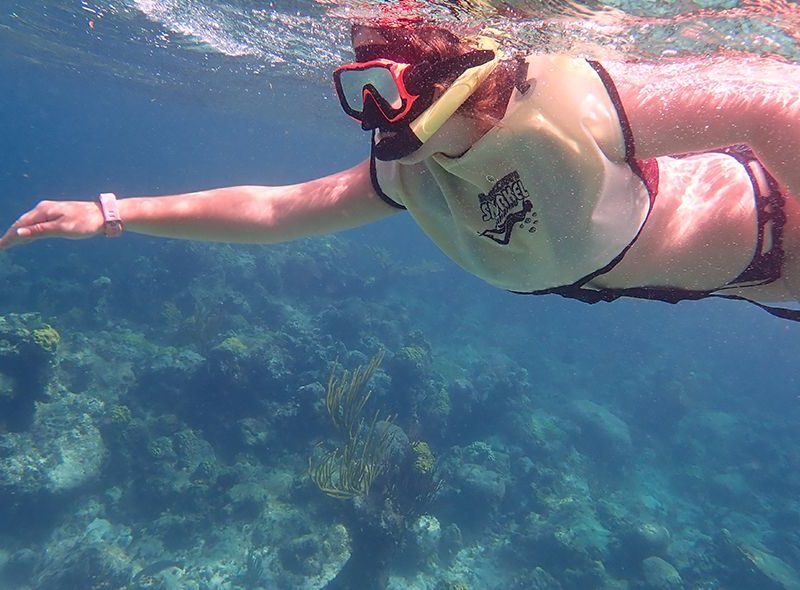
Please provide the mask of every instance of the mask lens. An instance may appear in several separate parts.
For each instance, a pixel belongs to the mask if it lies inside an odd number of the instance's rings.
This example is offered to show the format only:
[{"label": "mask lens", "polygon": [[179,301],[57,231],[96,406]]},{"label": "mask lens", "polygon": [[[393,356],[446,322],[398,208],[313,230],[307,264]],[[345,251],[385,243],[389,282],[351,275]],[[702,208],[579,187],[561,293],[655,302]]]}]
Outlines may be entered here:
[{"label": "mask lens", "polygon": [[389,68],[381,66],[374,66],[369,68],[348,70],[342,71],[340,75],[340,81],[345,100],[352,111],[363,112],[363,91],[366,86],[372,86],[382,99],[394,109],[402,109],[402,99],[396,82]]}]

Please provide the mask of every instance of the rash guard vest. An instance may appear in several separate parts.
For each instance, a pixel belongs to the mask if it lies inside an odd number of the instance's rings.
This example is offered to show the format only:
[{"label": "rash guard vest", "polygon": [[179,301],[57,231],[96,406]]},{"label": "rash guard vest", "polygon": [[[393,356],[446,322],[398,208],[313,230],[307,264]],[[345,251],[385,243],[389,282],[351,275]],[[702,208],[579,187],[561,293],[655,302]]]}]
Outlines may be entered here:
[{"label": "rash guard vest", "polygon": [[539,291],[572,284],[608,265],[635,240],[651,208],[651,196],[639,165],[628,152],[620,116],[601,77],[602,71],[597,64],[565,56],[542,55],[526,58],[527,74],[513,92],[503,118],[462,156],[453,158],[438,153],[416,164],[373,161],[373,183],[385,200],[406,209],[439,247],[462,267],[498,287],[516,291]]},{"label": "rash guard vest", "polygon": [[[775,180],[770,177],[744,145],[712,153],[640,161],[635,158],[633,136],[612,79],[599,63],[558,55],[535,55],[525,59],[503,118],[458,158],[438,153],[417,162],[376,160],[373,149],[371,172],[374,189],[387,203],[407,210],[430,238],[461,267],[495,286],[520,293],[553,293],[591,303],[631,296],[674,303],[711,297],[746,299],[778,317],[800,321],[800,311],[766,306],[724,290],[768,284],[782,275],[783,197]],[[720,264],[701,236],[712,236],[734,263]],[[768,179],[761,189],[750,165],[763,170]],[[682,269],[685,283],[675,285],[672,278],[676,267]],[[666,245],[663,236],[674,236],[676,226],[682,239]],[[637,284],[618,284],[619,270]],[[659,184],[659,169],[664,171],[664,183]]]}]

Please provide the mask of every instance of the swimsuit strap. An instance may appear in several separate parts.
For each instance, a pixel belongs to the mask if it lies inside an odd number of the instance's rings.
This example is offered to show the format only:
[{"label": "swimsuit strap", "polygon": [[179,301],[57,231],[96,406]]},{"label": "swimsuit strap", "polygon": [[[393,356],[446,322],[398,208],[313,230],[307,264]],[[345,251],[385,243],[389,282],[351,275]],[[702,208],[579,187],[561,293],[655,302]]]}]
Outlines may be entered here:
[{"label": "swimsuit strap", "polygon": [[[720,151],[734,158],[743,165],[751,181],[755,196],[755,203],[758,223],[755,253],[750,263],[737,277],[725,285],[722,289],[737,288],[744,286],[761,286],[773,282],[782,276],[783,263],[785,255],[783,244],[786,215],[784,209],[786,200],[780,190],[778,182],[760,163],[751,149],[745,145],[735,145]],[[766,251],[764,250],[767,225],[770,231],[770,241]],[[764,175],[761,179],[756,175],[756,169]]]},{"label": "swimsuit strap", "polygon": [[[627,248],[608,265],[571,285],[539,291],[531,294],[554,294],[592,304],[603,301],[608,302],[624,297],[661,301],[673,304],[689,300],[699,300],[711,297],[748,302],[779,318],[800,322],[800,309],[796,309],[765,305],[742,296],[719,292],[728,289],[766,285],[781,277],[784,257],[783,241],[786,218],[784,207],[786,200],[776,180],[761,165],[747,146],[734,146],[719,151],[737,159],[745,167],[754,189],[758,226],[755,253],[751,261],[742,273],[722,287],[714,290],[692,290],[662,287],[640,287],[613,289],[599,289],[583,288],[591,280],[608,272],[620,261],[629,248]],[[758,166],[763,173],[767,187],[762,187],[751,166]],[[771,239],[768,250],[764,251],[766,230],[768,225]]]}]

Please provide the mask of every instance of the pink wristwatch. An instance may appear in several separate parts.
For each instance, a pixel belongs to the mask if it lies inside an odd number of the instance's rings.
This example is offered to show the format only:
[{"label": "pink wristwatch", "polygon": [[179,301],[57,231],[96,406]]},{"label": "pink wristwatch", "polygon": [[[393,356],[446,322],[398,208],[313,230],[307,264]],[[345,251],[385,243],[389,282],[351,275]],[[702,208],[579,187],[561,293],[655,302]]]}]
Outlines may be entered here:
[{"label": "pink wristwatch", "polygon": [[98,198],[98,203],[104,219],[104,232],[105,236],[110,238],[120,236],[124,230],[124,224],[120,216],[117,204],[117,199],[115,193],[101,193]]}]

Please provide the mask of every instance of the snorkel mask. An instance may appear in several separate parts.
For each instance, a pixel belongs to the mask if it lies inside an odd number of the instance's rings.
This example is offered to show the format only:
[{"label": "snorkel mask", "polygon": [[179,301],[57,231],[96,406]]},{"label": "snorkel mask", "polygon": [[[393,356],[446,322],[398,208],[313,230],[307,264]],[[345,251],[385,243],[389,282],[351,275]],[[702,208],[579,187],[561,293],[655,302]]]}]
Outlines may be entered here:
[{"label": "snorkel mask", "polygon": [[[476,49],[465,54],[436,62],[424,61],[413,65],[385,59],[377,59],[346,64],[336,69],[333,76],[338,97],[345,113],[359,121],[363,130],[378,130],[391,133],[377,142],[374,147],[375,158],[385,161],[395,160],[409,155],[429,140],[495,69],[501,58],[498,42],[486,37],[478,37]],[[434,100],[435,85],[449,79],[456,78],[438,99]]]}]

